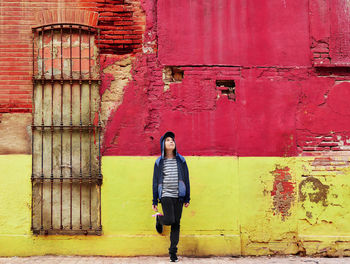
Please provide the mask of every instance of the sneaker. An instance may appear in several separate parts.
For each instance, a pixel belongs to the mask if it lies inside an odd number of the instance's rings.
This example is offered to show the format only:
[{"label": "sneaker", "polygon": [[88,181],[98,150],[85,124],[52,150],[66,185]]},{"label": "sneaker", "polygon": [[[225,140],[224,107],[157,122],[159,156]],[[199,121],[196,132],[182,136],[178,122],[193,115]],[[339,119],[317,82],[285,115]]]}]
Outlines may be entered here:
[{"label": "sneaker", "polygon": [[156,229],[159,234],[161,234],[163,231],[163,225],[160,223],[159,218],[160,214],[156,215]]},{"label": "sneaker", "polygon": [[171,253],[173,254],[170,254],[170,262],[178,262],[178,258],[176,254],[175,253]]}]

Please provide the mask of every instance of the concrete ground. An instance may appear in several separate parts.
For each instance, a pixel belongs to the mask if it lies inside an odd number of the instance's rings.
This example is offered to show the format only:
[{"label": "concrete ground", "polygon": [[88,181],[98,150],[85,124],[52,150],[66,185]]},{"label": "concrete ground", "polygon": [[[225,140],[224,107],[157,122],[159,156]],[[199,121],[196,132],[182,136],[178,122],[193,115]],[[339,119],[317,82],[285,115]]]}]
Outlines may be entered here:
[{"label": "concrete ground", "polygon": [[[36,256],[34,257],[20,257],[0,258],[0,264],[33,264],[31,263],[49,264],[123,264],[127,263],[134,264],[154,264],[169,263],[169,259],[166,257],[132,257],[128,258],[106,257],[89,257],[67,256]],[[240,264],[294,264],[335,264],[350,263],[350,258],[316,258],[292,256],[287,256],[283,257],[222,257],[200,258],[179,257],[179,263],[209,264],[225,264],[229,263]]]}]

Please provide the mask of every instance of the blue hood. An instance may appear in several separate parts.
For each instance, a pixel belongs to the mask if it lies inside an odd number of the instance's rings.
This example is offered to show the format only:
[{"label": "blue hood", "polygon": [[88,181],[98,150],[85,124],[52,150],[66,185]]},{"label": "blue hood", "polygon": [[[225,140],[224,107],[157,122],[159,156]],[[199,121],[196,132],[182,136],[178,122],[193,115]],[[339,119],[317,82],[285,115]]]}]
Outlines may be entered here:
[{"label": "blue hood", "polygon": [[[168,133],[165,133],[160,139],[161,153],[161,157],[164,158],[165,156],[165,144],[164,146],[165,142],[164,143],[165,139],[164,136]],[[177,156],[178,154],[177,152],[175,139],[173,138],[175,144],[174,155]]]}]

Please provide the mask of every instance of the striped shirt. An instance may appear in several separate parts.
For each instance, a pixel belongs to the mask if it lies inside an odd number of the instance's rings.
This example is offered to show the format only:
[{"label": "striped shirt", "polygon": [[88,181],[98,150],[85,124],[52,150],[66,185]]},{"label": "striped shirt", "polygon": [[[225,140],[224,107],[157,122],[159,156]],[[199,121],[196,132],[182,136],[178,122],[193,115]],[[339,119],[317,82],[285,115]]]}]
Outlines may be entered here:
[{"label": "striped shirt", "polygon": [[162,197],[169,197],[178,198],[178,171],[176,158],[172,158],[168,159],[166,158],[164,159],[163,174],[163,184]]}]

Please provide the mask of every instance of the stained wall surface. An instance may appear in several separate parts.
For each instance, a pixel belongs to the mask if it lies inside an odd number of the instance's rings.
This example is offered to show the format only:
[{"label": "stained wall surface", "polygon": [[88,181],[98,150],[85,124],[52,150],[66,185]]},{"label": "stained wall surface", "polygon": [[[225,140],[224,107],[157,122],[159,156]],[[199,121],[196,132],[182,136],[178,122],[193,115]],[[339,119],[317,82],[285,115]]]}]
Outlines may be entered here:
[{"label": "stained wall surface", "polygon": [[[305,177],[313,171],[312,159],[297,157],[245,157],[241,158],[223,157],[187,157],[191,177],[191,206],[183,210],[179,254],[197,256],[224,255],[245,255],[300,254],[328,256],[344,256],[348,255],[349,211],[349,169],[342,169],[325,178],[317,175]],[[31,157],[27,155],[9,155],[0,157],[1,178],[7,191],[0,193],[0,213],[1,224],[0,231],[0,256],[23,256],[53,254],[62,255],[96,255],[129,256],[146,255],[166,255],[169,241],[169,228],[165,227],[163,235],[155,233],[153,213],[151,206],[151,181],[152,169],[155,157],[104,157],[102,170],[104,175],[104,182],[102,186],[102,218],[103,234],[99,236],[65,236],[53,235],[43,236],[33,235],[30,229],[31,185],[29,180],[31,171]]]},{"label": "stained wall surface", "polygon": [[[242,255],[297,254],[337,256],[349,255],[349,198],[350,114],[348,106],[350,91],[348,24],[348,0],[229,1],[183,0],[159,0],[53,1],[42,1],[20,2],[4,1],[0,3],[0,44],[1,68],[7,69],[0,77],[0,100],[1,124],[0,146],[1,178],[6,187],[0,197],[0,228],[1,255],[73,254],[92,255],[163,255],[167,253],[169,229],[163,237],[155,233],[151,207],[151,182],[153,162],[160,153],[159,138],[167,129],[175,132],[178,151],[185,156],[190,169],[192,198],[190,207],[183,212],[180,253],[187,255]],[[102,236],[35,236],[30,232],[31,208],[31,90],[31,27],[56,22],[78,22],[100,27],[100,81],[99,92],[101,103],[100,115],[103,128],[101,151],[103,180],[102,190]]]}]

